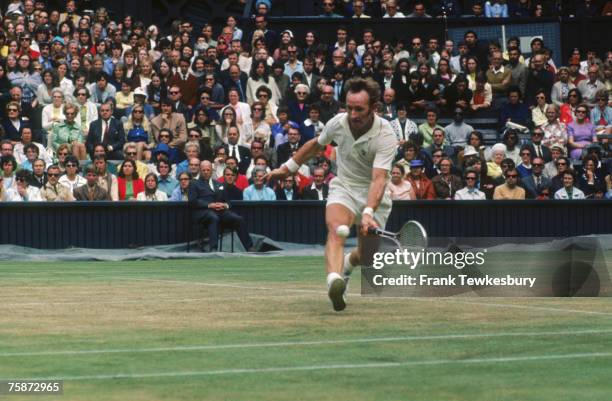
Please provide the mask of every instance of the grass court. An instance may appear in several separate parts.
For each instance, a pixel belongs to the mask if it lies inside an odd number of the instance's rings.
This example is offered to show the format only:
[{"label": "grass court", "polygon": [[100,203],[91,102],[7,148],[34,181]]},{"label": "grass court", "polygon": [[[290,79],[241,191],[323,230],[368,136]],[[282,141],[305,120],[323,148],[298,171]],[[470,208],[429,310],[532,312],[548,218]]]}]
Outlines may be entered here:
[{"label": "grass court", "polygon": [[55,378],[65,380],[62,397],[27,396],[9,397],[21,400],[260,400],[416,400],[423,401],[610,400],[612,369],[612,303],[606,298],[561,299],[555,298],[368,298],[359,296],[359,274],[353,276],[347,310],[335,314],[325,292],[322,257],[231,258],[219,259],[118,262],[0,263],[0,379]]}]

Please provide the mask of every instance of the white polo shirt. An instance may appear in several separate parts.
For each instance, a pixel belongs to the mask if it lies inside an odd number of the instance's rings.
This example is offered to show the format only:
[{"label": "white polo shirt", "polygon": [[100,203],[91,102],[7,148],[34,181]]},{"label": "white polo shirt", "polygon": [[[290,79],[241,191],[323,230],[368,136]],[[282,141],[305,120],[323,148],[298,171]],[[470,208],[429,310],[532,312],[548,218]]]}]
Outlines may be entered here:
[{"label": "white polo shirt", "polygon": [[380,168],[390,171],[396,154],[397,140],[389,122],[375,115],[373,125],[369,131],[355,140],[350,130],[347,113],[341,113],[332,118],[326,125],[322,133],[318,138],[318,144],[325,146],[333,142],[337,143],[336,156],[336,161],[338,169],[337,177],[346,185],[361,188],[369,188],[372,180],[372,174],[373,168]]}]

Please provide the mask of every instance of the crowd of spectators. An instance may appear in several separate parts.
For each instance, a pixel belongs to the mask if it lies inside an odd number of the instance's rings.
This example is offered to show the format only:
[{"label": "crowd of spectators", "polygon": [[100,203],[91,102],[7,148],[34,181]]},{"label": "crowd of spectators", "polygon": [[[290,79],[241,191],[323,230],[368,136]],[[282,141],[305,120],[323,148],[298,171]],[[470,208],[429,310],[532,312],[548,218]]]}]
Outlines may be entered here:
[{"label": "crowd of spectators", "polygon": [[[87,13],[73,0],[67,0],[63,10],[48,9],[43,1],[14,0],[5,11],[0,33],[1,200],[11,201],[136,200],[147,201],[187,201],[195,179],[222,193],[222,200],[325,200],[335,172],[335,149],[331,145],[294,175],[280,182],[265,182],[264,174],[289,159],[304,142],[319,135],[330,118],[344,110],[345,82],[352,77],[371,78],[380,85],[382,95],[376,113],[389,121],[397,137],[397,158],[388,188],[394,199],[551,199],[612,198],[612,169],[609,140],[612,129],[612,110],[609,95],[612,84],[612,50],[602,55],[590,49],[576,49],[563,66],[556,66],[543,39],[532,39],[530,53],[523,55],[516,36],[503,44],[479,39],[474,31],[467,31],[460,43],[416,36],[405,42],[387,43],[366,27],[358,38],[342,26],[337,26],[335,40],[324,44],[313,30],[297,38],[290,28],[279,33],[267,27],[271,2],[256,1],[255,29],[241,29],[237,18],[229,15],[222,26],[205,25],[197,31],[189,20],[173,21],[171,32],[162,32],[154,25],[147,26],[127,15],[113,21],[104,7]],[[500,143],[487,144],[479,128],[469,124],[471,117],[498,115]],[[383,1],[385,17],[428,16],[422,2],[415,2],[413,11],[398,8],[402,2]],[[512,13],[522,2],[507,2],[485,2],[485,14]],[[359,16],[372,7],[372,2],[358,0],[341,3]],[[335,14],[336,2],[324,0],[325,14]],[[449,124],[440,124],[441,114],[453,117]],[[545,2],[527,2],[531,8]]]}]

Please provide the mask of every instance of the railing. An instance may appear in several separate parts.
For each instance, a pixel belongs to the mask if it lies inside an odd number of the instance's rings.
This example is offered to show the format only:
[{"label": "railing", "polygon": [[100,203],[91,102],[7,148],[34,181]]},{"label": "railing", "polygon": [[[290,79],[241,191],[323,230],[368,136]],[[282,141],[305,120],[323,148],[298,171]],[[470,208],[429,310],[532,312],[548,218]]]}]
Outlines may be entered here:
[{"label": "railing", "polygon": [[[0,244],[12,244],[44,249],[60,249],[72,247],[101,248],[113,249],[179,243],[192,239],[197,231],[193,229],[187,204],[178,202],[126,202],[12,203],[0,203]],[[457,236],[472,237],[487,236],[504,237],[517,236],[546,237],[612,233],[612,201],[594,200],[572,201],[527,201],[403,201],[395,203],[388,224],[389,229],[396,230],[407,220],[416,219],[426,227],[430,236]],[[250,232],[265,235],[275,240],[307,244],[324,243],[326,235],[324,215],[325,203],[316,201],[277,201],[273,202],[235,202],[232,209],[245,218]]]}]

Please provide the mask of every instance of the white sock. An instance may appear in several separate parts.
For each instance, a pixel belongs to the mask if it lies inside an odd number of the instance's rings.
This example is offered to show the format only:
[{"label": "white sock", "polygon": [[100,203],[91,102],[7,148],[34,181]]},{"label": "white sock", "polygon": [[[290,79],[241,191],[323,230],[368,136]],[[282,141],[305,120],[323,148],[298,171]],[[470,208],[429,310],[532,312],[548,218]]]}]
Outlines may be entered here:
[{"label": "white sock", "polygon": [[339,274],[335,272],[332,272],[327,275],[327,280],[326,278],[328,288],[330,287],[334,280],[338,279],[342,280],[342,278]]},{"label": "white sock", "polygon": [[356,266],[352,265],[350,261],[350,257],[351,253],[349,251],[344,257],[343,272],[346,276],[350,275]]}]

